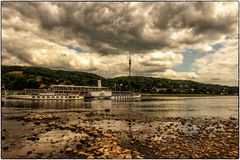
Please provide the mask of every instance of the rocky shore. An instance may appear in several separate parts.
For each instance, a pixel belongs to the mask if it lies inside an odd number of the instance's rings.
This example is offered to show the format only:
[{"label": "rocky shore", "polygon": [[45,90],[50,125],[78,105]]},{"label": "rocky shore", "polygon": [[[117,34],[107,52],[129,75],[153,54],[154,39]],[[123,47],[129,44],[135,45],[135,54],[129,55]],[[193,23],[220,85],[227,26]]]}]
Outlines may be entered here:
[{"label": "rocky shore", "polygon": [[230,117],[226,119],[214,118],[196,118],[192,117],[188,118],[178,117],[153,117],[148,114],[138,113],[125,114],[117,113],[111,113],[111,110],[95,111],[41,111],[9,109],[3,108],[2,113],[2,158],[87,158],[92,159],[121,158],[130,159],[153,158],[239,158],[238,147],[239,146],[238,121],[236,118]]}]

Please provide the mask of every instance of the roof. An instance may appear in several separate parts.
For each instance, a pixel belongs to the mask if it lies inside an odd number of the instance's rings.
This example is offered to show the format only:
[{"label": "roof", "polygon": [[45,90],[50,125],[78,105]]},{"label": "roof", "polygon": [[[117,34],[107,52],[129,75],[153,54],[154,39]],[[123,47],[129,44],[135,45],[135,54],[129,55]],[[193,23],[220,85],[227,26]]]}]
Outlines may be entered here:
[{"label": "roof", "polygon": [[108,88],[110,87],[105,87],[91,86],[82,86],[68,85],[50,85],[50,87],[62,87],[71,88],[69,87],[74,88]]}]

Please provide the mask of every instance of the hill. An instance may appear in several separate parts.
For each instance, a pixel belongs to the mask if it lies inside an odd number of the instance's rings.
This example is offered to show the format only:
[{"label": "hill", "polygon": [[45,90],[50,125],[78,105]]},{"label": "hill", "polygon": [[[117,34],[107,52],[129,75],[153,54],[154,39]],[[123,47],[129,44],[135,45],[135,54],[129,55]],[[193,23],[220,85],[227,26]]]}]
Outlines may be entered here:
[{"label": "hill", "polygon": [[54,70],[46,68],[38,67],[32,67],[12,66],[2,66],[2,83],[6,89],[13,90],[21,90],[25,88],[39,88],[43,83],[46,89],[50,84],[65,84],[86,85],[96,85],[96,81],[100,78],[104,80],[105,78],[102,77],[95,74],[83,72],[72,71]]},{"label": "hill", "polygon": [[84,85],[97,86],[97,79],[102,79],[103,86],[107,86],[114,90],[125,90],[138,92],[145,93],[152,93],[185,94],[214,94],[218,95],[220,94],[235,95],[238,91],[238,87],[234,87],[217,85],[200,83],[192,81],[186,80],[174,80],[162,78],[158,78],[138,76],[127,77],[105,78],[95,74],[91,73],[72,71],[54,70],[46,68],[38,67],[9,66],[2,66],[2,86],[9,90],[21,90],[25,88],[46,88],[52,84],[65,84]]}]

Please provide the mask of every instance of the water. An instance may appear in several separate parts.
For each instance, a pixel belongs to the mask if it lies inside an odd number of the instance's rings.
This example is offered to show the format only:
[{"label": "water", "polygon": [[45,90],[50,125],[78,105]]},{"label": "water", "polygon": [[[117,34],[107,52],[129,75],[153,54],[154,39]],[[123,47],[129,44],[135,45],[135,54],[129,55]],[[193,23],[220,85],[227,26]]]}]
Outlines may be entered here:
[{"label": "water", "polygon": [[89,101],[81,100],[22,100],[2,99],[2,107],[12,108],[19,109],[44,110],[65,111],[73,110],[94,111],[102,111],[109,108],[111,113],[123,113],[130,114],[136,112],[142,113],[151,116],[163,117],[161,116],[170,117],[212,117],[229,118],[230,116],[234,117],[238,117],[238,96],[215,96],[213,97],[155,97],[143,98],[140,100],[124,100],[120,101],[112,100],[87,100]]}]

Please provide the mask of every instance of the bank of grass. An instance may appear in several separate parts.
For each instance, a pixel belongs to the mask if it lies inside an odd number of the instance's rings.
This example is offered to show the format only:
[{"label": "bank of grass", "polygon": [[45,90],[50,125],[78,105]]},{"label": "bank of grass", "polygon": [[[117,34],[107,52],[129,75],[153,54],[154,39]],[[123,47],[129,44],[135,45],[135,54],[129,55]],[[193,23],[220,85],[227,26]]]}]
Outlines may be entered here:
[{"label": "bank of grass", "polygon": [[12,71],[5,74],[10,75],[11,75],[19,78],[24,76],[23,73],[23,71]]},{"label": "bank of grass", "polygon": [[144,97],[199,97],[214,96],[219,96],[221,95],[207,94],[153,94],[145,93],[141,93],[141,96]]}]

